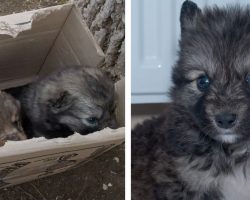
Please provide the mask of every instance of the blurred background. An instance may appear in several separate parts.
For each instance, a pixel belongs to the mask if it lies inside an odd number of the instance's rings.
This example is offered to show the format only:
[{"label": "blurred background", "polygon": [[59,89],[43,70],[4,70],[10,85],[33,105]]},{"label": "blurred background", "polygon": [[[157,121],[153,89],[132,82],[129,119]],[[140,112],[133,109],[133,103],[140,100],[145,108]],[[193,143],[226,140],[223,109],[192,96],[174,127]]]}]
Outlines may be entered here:
[{"label": "blurred background", "polygon": [[[153,115],[159,114],[165,107],[166,102],[170,101],[168,94],[168,92],[171,86],[171,74],[172,68],[176,61],[178,53],[178,42],[180,35],[180,27],[179,18],[181,6],[184,0],[177,0],[173,1],[159,0],[155,1],[147,0],[141,1],[132,1],[132,51],[132,65],[131,70],[132,76],[131,78],[132,82],[131,86],[132,100],[131,98],[132,106],[131,110],[132,116],[132,128],[136,124]],[[225,6],[228,4],[236,4],[245,5],[250,3],[248,0],[226,0],[222,1],[210,0],[192,0],[201,8],[212,5]]]}]

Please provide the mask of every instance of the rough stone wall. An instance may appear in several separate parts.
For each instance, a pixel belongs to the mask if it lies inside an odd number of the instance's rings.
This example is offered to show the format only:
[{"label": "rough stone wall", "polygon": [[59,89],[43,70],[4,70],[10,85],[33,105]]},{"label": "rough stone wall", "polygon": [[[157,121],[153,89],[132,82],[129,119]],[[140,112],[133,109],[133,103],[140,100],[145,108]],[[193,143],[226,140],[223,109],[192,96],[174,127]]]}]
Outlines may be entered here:
[{"label": "rough stone wall", "polygon": [[119,80],[121,76],[125,76],[125,0],[75,0],[76,5],[77,4],[81,11],[83,19],[84,19],[92,32],[95,38],[103,50],[106,55],[105,62],[102,68],[106,71],[110,72],[111,75],[114,80]]}]

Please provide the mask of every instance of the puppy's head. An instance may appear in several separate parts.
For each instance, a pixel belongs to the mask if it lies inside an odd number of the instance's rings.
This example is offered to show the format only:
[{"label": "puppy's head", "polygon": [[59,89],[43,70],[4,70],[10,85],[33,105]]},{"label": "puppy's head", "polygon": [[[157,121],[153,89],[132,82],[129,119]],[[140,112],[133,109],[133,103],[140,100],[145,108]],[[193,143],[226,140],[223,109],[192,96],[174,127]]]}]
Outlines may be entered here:
[{"label": "puppy's head", "polygon": [[78,132],[82,134],[87,134],[107,127],[116,128],[115,114],[114,85],[111,79],[103,72],[95,68],[81,68],[75,67],[67,71],[62,72],[63,76],[62,82],[58,82],[63,86],[57,86],[52,97],[48,101],[50,113],[47,119],[52,120],[52,127],[56,127],[55,125],[57,124],[65,126],[72,131]]},{"label": "puppy's head", "polygon": [[182,6],[180,19],[181,23],[181,30],[180,51],[179,58],[173,72],[173,78],[174,86],[171,92],[174,101],[190,110],[198,124],[205,134],[218,141],[224,143],[234,143],[250,139],[250,40],[250,11],[248,7],[243,9],[238,6],[219,8],[206,8],[203,10],[199,9],[196,4],[190,1],[185,1]]},{"label": "puppy's head", "polygon": [[0,143],[3,144],[7,140],[23,140],[27,138],[23,131],[21,124],[20,117],[20,105],[19,101],[18,101],[11,96],[4,92],[0,92],[0,106],[1,110],[0,117]]}]

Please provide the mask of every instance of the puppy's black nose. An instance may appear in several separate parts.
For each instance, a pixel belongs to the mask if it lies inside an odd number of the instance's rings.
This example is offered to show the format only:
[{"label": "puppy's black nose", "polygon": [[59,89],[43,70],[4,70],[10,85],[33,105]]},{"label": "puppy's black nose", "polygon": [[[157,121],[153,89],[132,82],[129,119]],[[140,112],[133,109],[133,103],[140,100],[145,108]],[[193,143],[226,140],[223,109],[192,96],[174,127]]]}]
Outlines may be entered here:
[{"label": "puppy's black nose", "polygon": [[235,124],[236,118],[236,114],[228,113],[222,113],[215,116],[215,121],[218,127],[226,129],[232,128]]}]

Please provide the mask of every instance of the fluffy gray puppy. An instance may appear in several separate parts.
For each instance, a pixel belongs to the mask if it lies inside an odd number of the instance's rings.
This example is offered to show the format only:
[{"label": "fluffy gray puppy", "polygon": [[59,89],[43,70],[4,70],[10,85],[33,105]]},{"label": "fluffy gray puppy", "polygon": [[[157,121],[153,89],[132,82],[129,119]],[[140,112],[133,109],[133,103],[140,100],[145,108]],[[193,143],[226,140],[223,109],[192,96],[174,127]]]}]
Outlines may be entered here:
[{"label": "fluffy gray puppy", "polygon": [[[174,103],[170,104],[166,112],[161,115],[138,126],[132,131],[132,200],[207,200],[250,199],[242,196],[249,193],[250,183],[249,178],[250,126],[250,12],[250,7],[231,6],[222,8],[214,7],[199,9],[196,4],[190,1],[185,1],[182,6],[180,19],[181,23],[181,34],[179,58],[173,70],[173,81],[174,85],[171,91],[172,99]],[[228,192],[235,193],[240,191],[235,198],[228,196]],[[234,187],[230,184],[235,181]]]},{"label": "fluffy gray puppy", "polygon": [[29,136],[30,137],[35,137],[44,136],[47,138],[66,137],[70,135],[74,132],[77,132],[84,135],[104,128],[105,127],[113,127],[115,122],[114,109],[115,111],[114,92],[114,85],[111,79],[103,72],[96,68],[75,66],[73,67],[68,67],[55,72],[42,79],[35,82],[24,88],[21,93],[20,99],[22,107],[24,128]]}]

